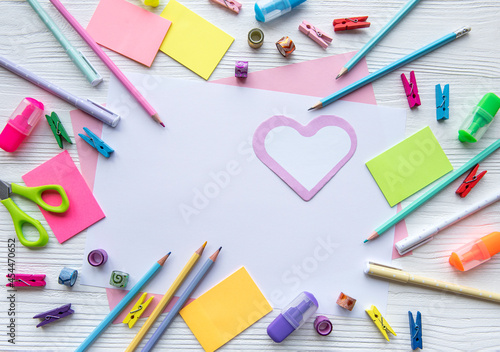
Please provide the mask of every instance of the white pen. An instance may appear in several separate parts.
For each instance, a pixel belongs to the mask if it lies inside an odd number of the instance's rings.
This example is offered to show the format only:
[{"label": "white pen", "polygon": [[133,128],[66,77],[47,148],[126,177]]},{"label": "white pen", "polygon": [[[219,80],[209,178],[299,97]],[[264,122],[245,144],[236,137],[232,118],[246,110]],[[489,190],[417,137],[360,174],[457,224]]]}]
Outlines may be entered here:
[{"label": "white pen", "polygon": [[24,68],[16,64],[5,58],[0,56],[0,66],[1,66],[24,79],[25,79],[56,96],[64,100],[70,104],[112,127],[116,126],[120,120],[120,116],[105,108],[100,105],[89,100],[80,98],[70,93],[42,78],[36,75]]},{"label": "white pen", "polygon": [[426,230],[417,236],[408,237],[396,243],[395,246],[400,255],[403,255],[412,250],[424,244],[433,239],[434,236],[439,232],[453,225],[463,219],[500,200],[500,191],[498,192],[458,213],[447,219],[435,226]]}]

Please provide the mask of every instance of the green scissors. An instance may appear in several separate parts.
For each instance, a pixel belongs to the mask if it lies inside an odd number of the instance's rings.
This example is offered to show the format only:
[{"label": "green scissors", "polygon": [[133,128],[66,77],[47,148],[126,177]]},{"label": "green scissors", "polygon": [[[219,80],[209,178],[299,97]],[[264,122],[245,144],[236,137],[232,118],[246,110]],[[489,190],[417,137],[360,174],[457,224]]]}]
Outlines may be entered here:
[{"label": "green scissors", "polygon": [[[34,219],[22,211],[14,202],[10,197],[14,193],[22,196],[32,201],[45,210],[57,213],[63,213],[69,208],[69,201],[67,195],[62,186],[58,185],[47,185],[35,187],[28,187],[22,186],[12,183],[8,183],[0,180],[0,201],[8,210],[11,215],[17,235],[20,241],[24,246],[33,247],[40,247],[46,245],[49,238],[47,232],[38,220]],[[62,199],[61,205],[57,206],[52,206],[48,204],[41,198],[44,191],[54,191],[58,192]],[[38,230],[40,237],[35,241],[29,241],[24,236],[22,227],[26,223],[30,224]]]}]

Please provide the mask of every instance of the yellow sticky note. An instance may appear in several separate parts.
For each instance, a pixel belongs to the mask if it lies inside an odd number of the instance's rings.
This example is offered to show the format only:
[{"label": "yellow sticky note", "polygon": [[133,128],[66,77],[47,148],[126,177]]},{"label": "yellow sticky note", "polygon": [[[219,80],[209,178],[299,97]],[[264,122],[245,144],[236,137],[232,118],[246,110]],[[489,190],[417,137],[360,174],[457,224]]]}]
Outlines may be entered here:
[{"label": "yellow sticky note", "polygon": [[410,196],[454,169],[435,137],[430,128],[426,127],[406,139],[378,156],[367,162],[366,165],[380,188],[391,207]]},{"label": "yellow sticky note", "polygon": [[175,0],[170,0],[163,11],[160,16],[170,20],[172,24],[160,48],[160,50],[205,79],[208,79],[234,40],[234,38],[190,10]]},{"label": "yellow sticky note", "polygon": [[273,310],[244,267],[243,267],[202,295],[180,311],[180,314],[205,351],[214,351],[226,343],[267,314]]}]

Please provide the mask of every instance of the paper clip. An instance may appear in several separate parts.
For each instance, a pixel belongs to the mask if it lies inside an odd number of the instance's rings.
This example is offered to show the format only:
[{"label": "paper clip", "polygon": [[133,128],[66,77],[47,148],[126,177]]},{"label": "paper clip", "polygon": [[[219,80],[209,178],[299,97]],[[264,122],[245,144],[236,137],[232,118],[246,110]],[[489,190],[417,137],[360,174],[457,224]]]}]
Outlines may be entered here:
[{"label": "paper clip", "polygon": [[43,319],[36,327],[40,327],[58,320],[74,313],[74,310],[70,309],[71,305],[71,303],[70,303],[46,312],[38,314],[33,317],[34,319],[36,318]]},{"label": "paper clip", "polygon": [[88,136],[85,135],[80,133],[79,136],[90,145],[96,149],[100,153],[107,158],[109,158],[110,154],[111,153],[115,151],[103,141],[91,131],[88,128],[84,127],[84,131],[86,132]]},{"label": "paper clip", "polygon": [[155,296],[151,296],[146,302],[144,302],[146,295],[147,297],[147,292],[144,292],[137,302],[135,304],[132,309],[129,313],[125,318],[122,323],[127,324],[128,324],[129,329],[133,327],[144,312],[153,299],[154,297]]},{"label": "paper clip", "polygon": [[305,20],[303,20],[298,29],[310,38],[324,49],[326,49],[331,42],[332,42],[332,38],[329,36],[324,32],[318,29]]},{"label": "paper clip", "polygon": [[391,332],[394,336],[398,336],[397,335],[380,313],[377,308],[373,305],[372,305],[370,309],[366,309],[366,311],[377,327],[386,339],[388,341],[390,341],[388,335],[387,336],[387,331]]},{"label": "paper clip", "polygon": [[334,29],[335,32],[340,31],[350,30],[370,27],[370,22],[365,22],[368,18],[368,16],[363,16],[359,17],[354,17],[348,18],[334,19],[333,23]]},{"label": "paper clip", "polygon": [[63,148],[62,139],[63,137],[68,143],[72,144],[72,142],[70,138],[60,120],[58,116],[55,112],[52,112],[51,115],[45,115],[46,118],[48,122],[56,140],[58,144],[61,149]]},{"label": "paper clip", "polygon": [[225,7],[234,12],[237,14],[238,14],[242,6],[243,5],[234,0],[210,0],[213,2],[220,5]]},{"label": "paper clip", "polygon": [[441,85],[437,84],[435,87],[436,109],[436,116],[437,120],[449,119],[449,84],[444,85],[444,90],[441,89]]},{"label": "paper clip", "polygon": [[45,279],[46,275],[42,274],[37,275],[27,274],[7,274],[6,277],[9,278],[9,283],[5,285],[8,287],[41,287],[46,285]]},{"label": "paper clip", "polygon": [[410,108],[413,108],[415,106],[419,106],[421,105],[421,101],[418,92],[418,87],[417,85],[414,71],[410,71],[410,79],[409,83],[404,73],[401,74],[401,77],[405,92],[408,102]]},{"label": "paper clip", "polygon": [[477,175],[476,174],[477,171],[479,167],[479,164],[475,164],[477,165],[472,169],[468,175],[456,191],[456,194],[459,194],[461,198],[463,198],[467,196],[467,195],[470,191],[479,181],[487,172],[486,170]]},{"label": "paper clip", "polygon": [[421,314],[418,310],[417,312],[416,323],[414,320],[411,311],[408,311],[410,330],[411,344],[411,348],[414,350],[418,348],[423,349],[422,336]]}]

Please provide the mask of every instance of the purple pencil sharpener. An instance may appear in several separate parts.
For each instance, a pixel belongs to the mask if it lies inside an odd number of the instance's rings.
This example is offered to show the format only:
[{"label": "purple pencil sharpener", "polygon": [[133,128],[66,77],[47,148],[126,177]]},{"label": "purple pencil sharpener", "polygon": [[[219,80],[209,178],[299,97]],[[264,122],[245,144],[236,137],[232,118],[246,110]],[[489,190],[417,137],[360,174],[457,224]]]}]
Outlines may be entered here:
[{"label": "purple pencil sharpener", "polygon": [[283,309],[281,314],[267,327],[267,332],[273,341],[280,343],[294,331],[300,328],[308,319],[314,315],[318,308],[318,303],[315,297],[311,293],[303,291],[294,300]]}]

